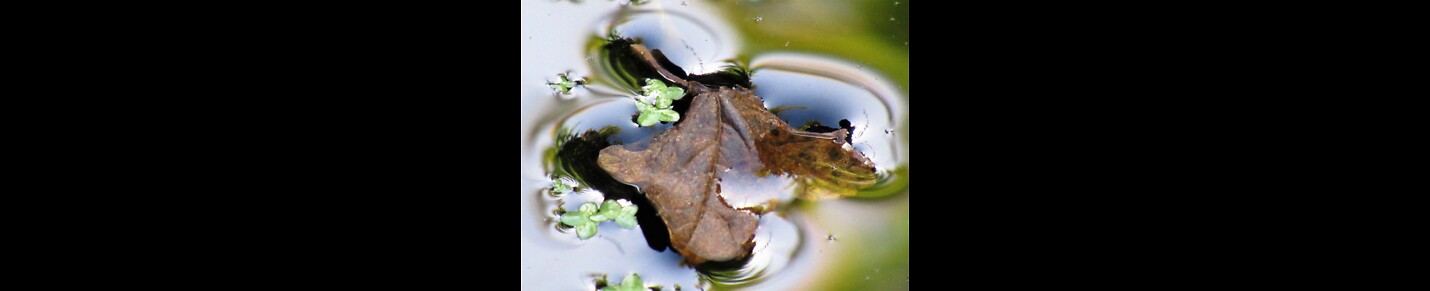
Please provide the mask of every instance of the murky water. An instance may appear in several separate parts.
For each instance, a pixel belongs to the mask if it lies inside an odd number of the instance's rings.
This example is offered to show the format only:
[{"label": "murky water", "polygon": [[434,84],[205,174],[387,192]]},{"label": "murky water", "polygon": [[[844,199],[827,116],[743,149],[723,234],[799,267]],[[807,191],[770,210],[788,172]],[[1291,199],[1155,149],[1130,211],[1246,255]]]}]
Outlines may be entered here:
[{"label": "murky water", "polygon": [[[861,62],[790,50],[748,50],[732,19],[704,1],[659,1],[633,6],[620,5],[626,1],[589,0],[578,3],[559,1],[522,1],[521,136],[521,282],[524,290],[593,290],[597,279],[605,276],[614,282],[635,272],[649,285],[659,285],[662,290],[740,289],[759,290],[907,289],[908,276],[908,110],[907,88]],[[725,200],[736,208],[772,206],[775,210],[760,217],[752,258],[733,266],[695,268],[684,264],[681,256],[669,248],[664,228],[643,204],[637,229],[625,229],[611,223],[599,224],[596,236],[584,241],[557,220],[561,210],[574,211],[582,203],[637,196],[636,188],[619,184],[591,168],[589,151],[610,144],[633,144],[672,127],[672,123],[640,128],[630,118],[637,113],[630,98],[637,90],[603,62],[598,43],[614,30],[622,36],[640,38],[645,46],[662,51],[672,64],[691,74],[716,72],[737,62],[748,66],[755,92],[782,120],[798,128],[850,128],[851,145],[875,163],[880,182],[850,198],[826,200],[800,200],[790,177],[725,175],[726,192],[749,194]],[[549,85],[560,72],[585,78],[588,83],[572,90],[570,95],[555,94]],[[554,193],[550,187],[555,177],[567,177],[580,183],[572,192]],[[774,179],[780,183],[759,183],[741,180]],[[763,18],[783,16],[773,10]]]}]

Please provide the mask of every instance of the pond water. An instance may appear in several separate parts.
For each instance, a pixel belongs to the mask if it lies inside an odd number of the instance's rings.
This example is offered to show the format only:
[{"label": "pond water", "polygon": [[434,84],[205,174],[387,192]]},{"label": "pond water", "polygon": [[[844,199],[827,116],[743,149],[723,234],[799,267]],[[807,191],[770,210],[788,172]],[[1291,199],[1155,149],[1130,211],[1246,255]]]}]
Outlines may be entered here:
[{"label": "pond water", "polygon": [[[909,257],[909,199],[907,2],[885,1],[649,1],[645,3],[599,0],[571,1],[522,1],[521,46],[521,190],[513,195],[521,198],[521,285],[523,290],[595,290],[602,278],[614,283],[635,272],[648,287],[664,290],[880,290],[908,289]],[[613,71],[600,47],[611,34],[640,39],[645,46],[662,52],[672,64],[690,74],[714,73],[735,65],[749,69],[755,95],[785,123],[811,130],[849,128],[850,145],[872,161],[879,177],[876,184],[850,197],[834,199],[802,199],[792,177],[768,176],[774,183],[738,182],[756,177],[727,176],[726,191],[755,195],[725,200],[735,208],[766,207],[774,210],[760,216],[750,259],[720,267],[689,267],[671,247],[663,225],[635,188],[616,182],[593,166],[595,152],[606,145],[638,143],[673,127],[673,123],[641,128],[631,119],[637,112],[632,99],[640,90]],[[576,210],[582,203],[629,197],[641,207],[636,228],[628,230],[610,222],[599,224],[595,237],[584,240],[559,222],[560,212]],[[585,82],[565,94],[557,93],[550,85],[563,73]],[[557,194],[552,185],[563,177],[577,185],[571,191]]]}]

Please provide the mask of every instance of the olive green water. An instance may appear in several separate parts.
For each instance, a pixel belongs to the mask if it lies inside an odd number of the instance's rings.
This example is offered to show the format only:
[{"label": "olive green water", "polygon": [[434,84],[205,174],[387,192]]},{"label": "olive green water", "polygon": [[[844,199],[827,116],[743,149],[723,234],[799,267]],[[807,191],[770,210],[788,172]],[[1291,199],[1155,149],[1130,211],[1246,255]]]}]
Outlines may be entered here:
[{"label": "olive green water", "polygon": [[[638,273],[648,286],[684,290],[907,290],[909,267],[909,181],[908,118],[909,74],[907,1],[661,1],[625,6],[626,1],[587,0],[578,2],[538,0],[522,2],[521,45],[521,191],[512,195],[521,198],[521,284],[523,290],[592,290],[603,275],[616,282],[630,273]],[[663,51],[674,64],[691,73],[712,73],[735,61],[750,67],[756,94],[764,99],[767,108],[789,108],[776,114],[794,127],[815,122],[836,128],[842,121],[854,127],[852,145],[875,163],[880,173],[880,184],[849,198],[808,201],[773,192],[786,200],[776,212],[761,216],[753,257],[743,265],[727,270],[700,270],[681,264],[681,256],[668,248],[656,250],[647,239],[645,222],[634,230],[603,223],[594,238],[580,241],[572,230],[557,226],[557,209],[573,210],[583,202],[598,201],[610,195],[588,186],[579,186],[571,193],[555,195],[549,190],[554,176],[570,175],[554,165],[561,162],[552,148],[567,135],[613,127],[619,132],[603,139],[611,143],[631,143],[668,129],[671,124],[639,128],[629,117],[636,112],[630,99],[636,93],[601,70],[599,55],[592,47],[613,29],[624,36],[641,38],[646,46]],[[566,72],[591,82],[573,89],[570,95],[555,94],[547,84]]]}]

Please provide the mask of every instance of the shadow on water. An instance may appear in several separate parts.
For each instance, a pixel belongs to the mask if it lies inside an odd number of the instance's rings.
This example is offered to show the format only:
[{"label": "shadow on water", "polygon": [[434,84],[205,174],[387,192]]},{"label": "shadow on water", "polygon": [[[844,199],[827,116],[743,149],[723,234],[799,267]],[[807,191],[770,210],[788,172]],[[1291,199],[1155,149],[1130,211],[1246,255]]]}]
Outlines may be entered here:
[{"label": "shadow on water", "polygon": [[[644,38],[630,38],[611,35],[604,39],[598,39],[594,41],[605,42],[593,53],[601,57],[596,63],[606,75],[614,79],[615,85],[634,92],[644,84],[646,79],[661,79],[655,68],[644,62],[631,50],[631,45],[644,43]],[[680,78],[702,83],[708,86],[721,86],[755,88],[750,79],[749,69],[738,63],[726,64],[721,70],[705,74],[690,75],[670,60],[662,49],[653,49],[651,52],[655,60],[665,69]],[[694,98],[682,98],[673,102],[673,110],[685,115]],[[635,122],[636,115],[632,115],[631,121]],[[667,84],[671,86],[682,87],[675,84]]]},{"label": "shadow on water", "polygon": [[659,216],[656,208],[635,187],[617,181],[601,168],[597,162],[600,151],[613,144],[608,139],[620,130],[615,127],[606,127],[599,131],[589,130],[563,142],[556,154],[556,165],[559,171],[563,171],[587,186],[602,193],[606,199],[626,199],[639,207],[636,217],[649,246],[656,251],[663,251],[669,247],[669,238],[665,224]]}]

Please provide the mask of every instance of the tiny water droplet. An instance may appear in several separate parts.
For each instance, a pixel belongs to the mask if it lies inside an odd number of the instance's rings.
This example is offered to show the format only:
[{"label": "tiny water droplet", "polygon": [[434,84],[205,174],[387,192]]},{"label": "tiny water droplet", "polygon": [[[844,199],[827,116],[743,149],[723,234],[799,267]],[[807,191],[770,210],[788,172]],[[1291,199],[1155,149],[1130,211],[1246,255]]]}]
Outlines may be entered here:
[{"label": "tiny water droplet", "polygon": [[790,42],[787,41],[784,45],[786,47],[788,47]]},{"label": "tiny water droplet", "polygon": [[900,4],[900,2],[896,1],[895,0],[894,5],[896,5],[896,6]]},{"label": "tiny water droplet", "polygon": [[827,240],[830,241],[835,241],[836,239],[836,237],[834,235],[830,234],[827,236]]},{"label": "tiny water droplet", "polygon": [[864,280],[865,279],[866,280],[870,280],[870,277],[869,276],[865,276]]},{"label": "tiny water droplet", "polygon": [[762,16],[758,16],[754,18],[754,21],[758,23],[762,21],[763,20]]},{"label": "tiny water droplet", "polygon": [[895,21],[895,18],[894,17],[890,17],[889,20],[889,21],[893,22],[891,21]]},{"label": "tiny water droplet", "polygon": [[908,43],[907,41],[903,43],[907,46],[908,44],[909,46],[909,41]]}]

